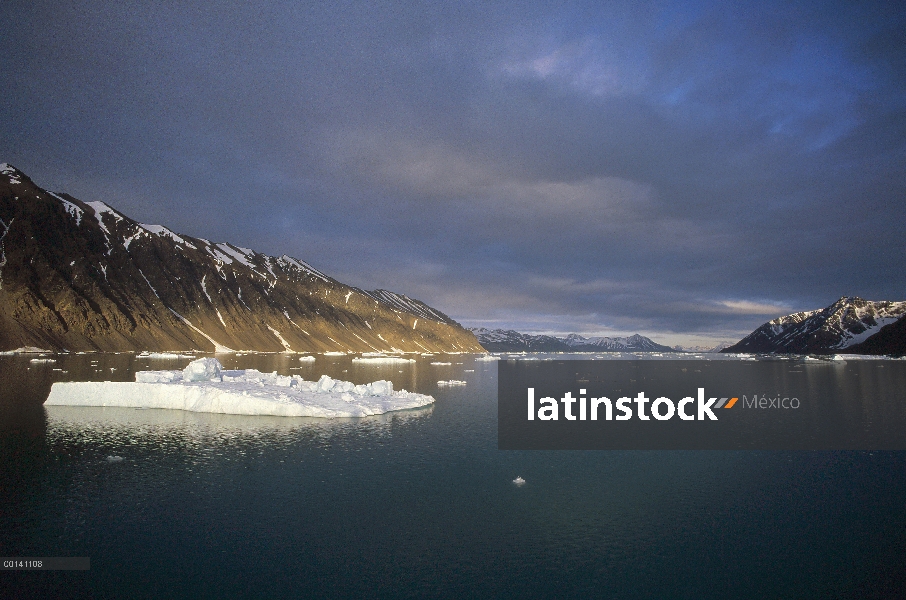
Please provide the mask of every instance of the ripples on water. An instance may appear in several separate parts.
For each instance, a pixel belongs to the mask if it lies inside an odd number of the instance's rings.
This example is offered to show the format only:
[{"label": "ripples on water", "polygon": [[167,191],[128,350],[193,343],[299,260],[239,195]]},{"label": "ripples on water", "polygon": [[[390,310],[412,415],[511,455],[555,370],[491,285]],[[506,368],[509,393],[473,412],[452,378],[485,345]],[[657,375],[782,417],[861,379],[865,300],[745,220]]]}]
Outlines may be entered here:
[{"label": "ripples on water", "polygon": [[[190,359],[154,362],[129,355],[56,356],[57,363],[31,363],[20,357],[0,357],[0,476],[0,554],[91,556],[90,572],[2,573],[0,592],[52,596],[230,598],[301,597],[584,597],[643,598],[881,597],[900,592],[900,575],[906,572],[906,460],[901,452],[503,452],[496,449],[496,365],[459,356],[425,357],[410,365],[354,365],[348,357],[319,358],[312,366],[283,355],[230,356],[222,360],[227,368],[256,368],[315,379],[322,373],[360,383],[389,378],[397,387],[435,395],[433,407],[367,418],[334,420],[198,414],[173,411],[40,406],[53,379],[132,379],[135,369],[182,368]],[[437,388],[440,379],[465,379],[466,387]],[[521,488],[511,482],[518,474],[527,480]]]}]

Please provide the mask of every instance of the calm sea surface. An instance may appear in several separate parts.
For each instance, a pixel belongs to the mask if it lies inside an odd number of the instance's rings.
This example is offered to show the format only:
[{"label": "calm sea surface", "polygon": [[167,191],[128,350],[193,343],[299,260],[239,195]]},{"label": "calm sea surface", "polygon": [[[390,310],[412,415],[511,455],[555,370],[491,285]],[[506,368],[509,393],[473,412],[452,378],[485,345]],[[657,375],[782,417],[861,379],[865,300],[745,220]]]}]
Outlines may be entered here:
[{"label": "calm sea surface", "polygon": [[[438,401],[429,408],[361,419],[314,419],[209,415],[160,410],[42,407],[53,380],[134,380],[134,370],[183,368],[191,359],[149,360],[127,354],[54,356],[55,363],[31,363],[27,357],[0,357],[0,556],[89,556],[91,571],[0,572],[0,597],[188,598],[417,597],[482,598],[894,598],[906,595],[906,452],[602,451],[498,451],[497,446],[497,365],[465,356],[423,357],[411,365],[357,366],[347,357],[320,357],[308,366],[287,355],[219,356],[226,368],[254,368],[315,379],[323,373],[358,383],[390,378],[398,388],[432,394]],[[871,371],[871,385],[902,397],[904,362]],[[465,387],[437,388],[438,379],[465,379]],[[511,482],[518,475],[527,481],[519,488]]]}]

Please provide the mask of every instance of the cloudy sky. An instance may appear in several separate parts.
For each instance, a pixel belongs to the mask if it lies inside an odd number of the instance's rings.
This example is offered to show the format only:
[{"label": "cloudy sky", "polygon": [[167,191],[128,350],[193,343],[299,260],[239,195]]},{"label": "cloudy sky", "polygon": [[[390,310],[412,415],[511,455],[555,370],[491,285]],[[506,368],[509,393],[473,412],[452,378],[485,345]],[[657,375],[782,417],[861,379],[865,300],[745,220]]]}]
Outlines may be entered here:
[{"label": "cloudy sky", "polygon": [[616,335],[640,332],[668,344],[738,339],[771,317],[830,304],[842,295],[906,301],[906,11],[901,3],[687,2],[494,3],[414,2],[51,2],[7,0],[0,5],[0,162],[11,162],[46,188],[108,203],[140,221],[164,224],[179,232],[301,258],[347,284],[398,291],[425,301],[470,326],[504,327],[536,332]]}]

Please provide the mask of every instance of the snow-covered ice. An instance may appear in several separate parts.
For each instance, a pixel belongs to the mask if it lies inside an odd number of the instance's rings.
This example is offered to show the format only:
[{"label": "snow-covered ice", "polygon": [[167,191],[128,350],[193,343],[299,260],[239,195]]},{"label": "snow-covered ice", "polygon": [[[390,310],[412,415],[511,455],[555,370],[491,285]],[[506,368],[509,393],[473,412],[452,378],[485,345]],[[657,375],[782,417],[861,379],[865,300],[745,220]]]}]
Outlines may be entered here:
[{"label": "snow-covered ice", "polygon": [[465,386],[468,382],[461,380],[439,380],[437,383],[439,387],[456,386]]},{"label": "snow-covered ice", "polygon": [[297,376],[283,376],[276,373],[262,373],[254,369],[233,371],[227,370],[215,358],[203,358],[192,362],[183,371],[137,371],[135,382],[55,382],[45,404],[53,406],[89,406],[178,409],[187,411],[247,415],[299,416],[312,417],[360,417],[427,406],[435,401],[433,397],[404,390],[394,391],[392,382],[382,380],[362,385],[333,379],[324,374],[317,382],[306,381]]}]

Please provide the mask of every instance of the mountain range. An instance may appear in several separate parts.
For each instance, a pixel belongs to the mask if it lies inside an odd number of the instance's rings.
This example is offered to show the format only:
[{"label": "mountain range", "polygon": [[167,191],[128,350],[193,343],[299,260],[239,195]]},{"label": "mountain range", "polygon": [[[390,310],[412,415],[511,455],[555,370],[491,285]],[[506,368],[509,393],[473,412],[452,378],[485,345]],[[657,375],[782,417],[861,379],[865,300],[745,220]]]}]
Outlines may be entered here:
[{"label": "mountain range", "polygon": [[637,334],[629,337],[596,337],[586,338],[577,334],[570,334],[564,337],[526,334],[511,330],[478,328],[470,328],[482,346],[490,352],[601,352],[622,351],[673,352],[673,348],[658,344],[646,337]]},{"label": "mountain range", "polygon": [[831,305],[823,309],[796,313],[775,319],[761,326],[739,342],[723,350],[723,352],[744,353],[784,353],[813,354],[844,353],[869,354],[903,354],[906,349],[906,302],[880,301],[870,301],[855,297],[842,297]]},{"label": "mountain range", "polygon": [[175,233],[164,226],[139,223],[101,201],[83,202],[69,195],[42,189],[21,171],[5,163],[0,165],[0,350],[31,346],[60,351],[106,351],[167,350],[348,351],[485,352],[474,336],[442,312],[404,295],[384,290],[367,291],[341,283],[303,261],[286,255],[273,257],[243,247]]},{"label": "mountain range", "polygon": [[699,345],[691,346],[684,346],[678,345],[673,347],[674,350],[679,352],[700,353],[711,353],[720,352],[724,349],[734,344],[734,342],[722,341],[713,346],[703,346]]},{"label": "mountain range", "polygon": [[906,355],[906,301],[871,301],[856,297],[842,297],[831,305],[823,309],[795,313],[769,321],[738,342],[723,342],[712,348],[676,346],[672,348],[658,344],[640,334],[627,337],[596,337],[588,338],[575,334],[562,337],[526,334],[511,330],[478,328],[470,329],[484,348],[492,352],[588,352],[617,351],[761,353],[794,354],[835,354]]}]

